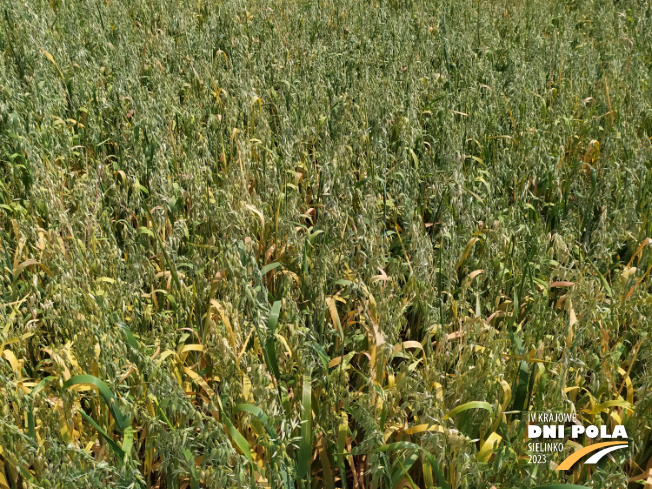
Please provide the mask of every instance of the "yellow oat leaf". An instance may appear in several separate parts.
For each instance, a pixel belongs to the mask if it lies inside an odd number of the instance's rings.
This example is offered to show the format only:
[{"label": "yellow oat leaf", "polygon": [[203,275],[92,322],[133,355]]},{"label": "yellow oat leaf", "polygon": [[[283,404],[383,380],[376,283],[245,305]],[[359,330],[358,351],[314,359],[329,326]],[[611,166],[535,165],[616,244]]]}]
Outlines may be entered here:
[{"label": "yellow oat leaf", "polygon": [[183,369],[186,374],[196,383],[208,394],[210,399],[212,399],[215,397],[215,393],[205,380],[198,374],[188,367],[184,367]]},{"label": "yellow oat leaf", "polygon": [[482,445],[477,455],[478,461],[484,463],[488,462],[494,452],[502,440],[502,436],[498,435],[497,433],[493,432],[489,436]]}]

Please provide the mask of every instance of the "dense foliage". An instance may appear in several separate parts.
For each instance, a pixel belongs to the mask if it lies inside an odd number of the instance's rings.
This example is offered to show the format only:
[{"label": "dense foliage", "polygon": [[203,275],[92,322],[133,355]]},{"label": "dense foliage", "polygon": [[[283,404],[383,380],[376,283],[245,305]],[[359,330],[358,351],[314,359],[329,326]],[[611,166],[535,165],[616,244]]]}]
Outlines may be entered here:
[{"label": "dense foliage", "polygon": [[[3,0],[0,25],[0,488],[190,487],[509,488],[568,482],[603,488],[643,487],[652,463],[651,413],[652,125],[652,4],[644,1],[328,0],[270,2],[161,0]],[[526,411],[575,412],[585,423],[627,426],[631,446],[599,464],[560,474],[553,467],[578,446],[571,444],[544,466],[527,463]]]}]

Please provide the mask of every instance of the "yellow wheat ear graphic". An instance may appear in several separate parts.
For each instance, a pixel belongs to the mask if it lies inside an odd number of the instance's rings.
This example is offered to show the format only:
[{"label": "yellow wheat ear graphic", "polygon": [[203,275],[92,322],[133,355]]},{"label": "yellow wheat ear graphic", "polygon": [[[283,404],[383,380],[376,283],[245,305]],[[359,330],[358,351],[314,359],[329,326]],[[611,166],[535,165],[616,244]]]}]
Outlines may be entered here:
[{"label": "yellow wheat ear graphic", "polygon": [[557,468],[558,471],[564,470],[568,470],[581,458],[590,453],[598,451],[585,462],[588,464],[596,464],[602,457],[611,452],[618,449],[627,447],[628,446],[627,442],[617,441],[612,442],[604,442],[591,445],[583,448],[575,452],[566,458]]}]

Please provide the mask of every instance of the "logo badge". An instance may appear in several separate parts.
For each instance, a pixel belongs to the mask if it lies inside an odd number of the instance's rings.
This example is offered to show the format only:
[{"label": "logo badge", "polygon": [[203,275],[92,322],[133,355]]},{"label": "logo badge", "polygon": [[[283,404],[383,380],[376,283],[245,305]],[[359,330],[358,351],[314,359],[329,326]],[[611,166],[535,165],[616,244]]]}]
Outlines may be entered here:
[{"label": "logo badge", "polygon": [[595,439],[599,437],[600,441],[583,447],[568,456],[557,466],[556,470],[561,471],[569,470],[580,460],[586,456],[591,455],[583,463],[588,464],[596,464],[609,453],[628,447],[628,436],[624,425],[615,425],[611,432],[606,425],[583,425],[577,418],[576,413],[552,413],[530,412],[527,429],[528,449],[531,453],[530,458],[530,463],[547,463],[551,454],[563,452],[566,440],[578,443],[582,437],[587,441]]}]

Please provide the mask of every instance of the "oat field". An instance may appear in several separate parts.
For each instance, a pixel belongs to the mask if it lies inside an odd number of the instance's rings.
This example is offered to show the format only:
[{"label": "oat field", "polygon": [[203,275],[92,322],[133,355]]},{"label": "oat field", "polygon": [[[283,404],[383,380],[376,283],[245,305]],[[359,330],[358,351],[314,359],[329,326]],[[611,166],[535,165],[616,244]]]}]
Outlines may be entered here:
[{"label": "oat field", "polygon": [[[498,489],[548,487],[652,489],[652,3],[639,0],[279,0],[272,2],[233,0],[0,0],[0,489],[69,488]],[[573,412],[585,424],[626,427],[630,445],[595,465],[579,463],[569,471],[554,470],[563,458],[590,440],[568,443],[544,464],[530,464],[526,428],[529,412]]]}]

